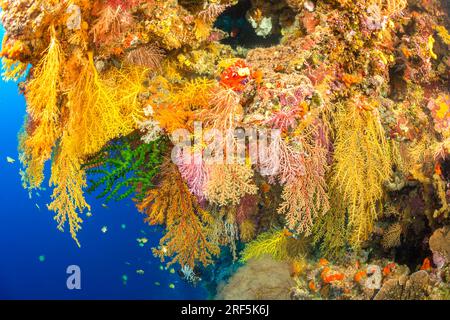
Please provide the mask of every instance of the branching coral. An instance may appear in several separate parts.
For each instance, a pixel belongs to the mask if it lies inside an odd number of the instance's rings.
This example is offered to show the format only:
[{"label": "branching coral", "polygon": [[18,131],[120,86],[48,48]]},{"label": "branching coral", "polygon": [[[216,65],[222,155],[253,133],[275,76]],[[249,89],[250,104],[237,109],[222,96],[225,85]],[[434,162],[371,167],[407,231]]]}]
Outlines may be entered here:
[{"label": "branching coral", "polygon": [[214,219],[213,228],[211,235],[211,241],[221,246],[229,246],[233,260],[233,261],[237,260],[237,242],[239,239],[239,232],[235,216],[235,210],[233,209],[230,210],[225,207],[221,207],[214,215]]},{"label": "branching coral", "polygon": [[86,185],[85,171],[81,170],[81,165],[77,156],[69,153],[68,152],[65,145],[67,143],[71,143],[70,139],[63,135],[61,142],[60,149],[57,154],[52,166],[52,175],[50,180],[50,184],[55,187],[52,196],[53,202],[48,205],[48,209],[56,212],[55,220],[58,222],[58,228],[62,231],[67,221],[71,236],[80,247],[80,244],[77,238],[77,233],[81,227],[82,220],[79,216],[78,212],[82,213],[85,209],[90,211],[90,207],[86,202],[83,193],[83,189]]},{"label": "branching coral", "polygon": [[335,118],[335,123],[337,124],[332,183],[334,189],[338,190],[339,196],[344,203],[348,214],[349,227],[351,231],[351,236],[350,240],[353,245],[357,246],[367,239],[373,228],[373,224],[379,214],[377,206],[383,195],[383,185],[390,177],[392,173],[392,166],[391,151],[385,136],[385,132],[379,121],[379,116],[376,110],[370,111],[362,111],[353,104],[339,105]]},{"label": "branching coral", "polygon": [[267,254],[272,256],[276,260],[281,260],[287,257],[287,241],[289,234],[286,230],[275,230],[260,234],[255,240],[247,245],[244,250],[241,254],[241,261],[247,261],[253,258],[257,258]]},{"label": "branching coral", "polygon": [[210,169],[206,166],[205,162],[202,158],[202,154],[197,152],[193,154],[179,154],[176,160],[179,170],[183,178],[186,182],[188,186],[191,193],[197,197],[200,202],[206,200],[205,191],[207,182],[209,181]]},{"label": "branching coral", "polygon": [[219,87],[211,91],[209,103],[212,108],[200,111],[199,115],[200,119],[204,122],[206,127],[225,131],[229,130],[233,130],[238,127],[242,119],[243,111],[238,94],[231,89],[226,89]]},{"label": "branching coral", "polygon": [[291,230],[295,230],[296,233],[303,233],[309,235],[314,222],[313,219],[327,212],[330,208],[328,198],[325,176],[327,169],[327,156],[328,150],[322,144],[318,132],[319,126],[315,126],[313,130],[309,129],[304,131],[303,135],[298,137],[298,141],[303,149],[302,159],[304,168],[304,173],[289,181],[284,187],[281,197],[283,201],[277,212],[286,215],[287,227]]},{"label": "branching coral", "polygon": [[383,9],[383,13],[387,16],[392,16],[398,14],[407,7],[407,0],[374,0],[373,3],[379,6],[380,9]]},{"label": "branching coral", "polygon": [[157,46],[153,45],[146,45],[132,50],[127,54],[126,59],[127,62],[132,65],[137,65],[149,68],[149,69],[153,70],[159,67],[164,57],[163,52]]},{"label": "branching coral", "polygon": [[17,81],[24,76],[27,70],[27,65],[18,61],[10,60],[12,59],[3,58],[2,61],[3,72],[2,77],[4,81],[8,81],[10,80]]},{"label": "branching coral", "polygon": [[386,229],[383,235],[381,243],[383,247],[387,249],[399,246],[401,242],[401,238],[402,228],[400,223],[394,223]]},{"label": "branching coral", "polygon": [[241,255],[241,260],[245,262],[253,258],[259,258],[265,255],[269,255],[276,260],[283,260],[289,258],[297,258],[307,253],[308,251],[308,244],[306,239],[295,239],[289,231],[285,230],[272,230],[261,234],[253,241],[247,244]]},{"label": "branching coral", "polygon": [[27,110],[29,115],[28,124],[28,128],[29,134],[23,140],[22,149],[24,153],[24,164],[26,168],[26,174],[29,180],[30,187],[39,187],[43,180],[43,171],[45,162],[51,157],[52,151],[55,144],[61,133],[60,116],[60,109],[58,105],[58,97],[60,90],[60,75],[63,62],[63,55],[61,47],[53,29],[49,46],[42,59],[36,67],[33,73],[33,79],[29,82],[26,93],[27,103]]},{"label": "branching coral", "polygon": [[256,232],[256,230],[255,223],[249,219],[247,219],[242,222],[239,226],[239,233],[241,241],[246,242],[252,241],[255,236]]},{"label": "branching coral", "polygon": [[[319,245],[323,255],[337,260],[341,259],[345,256],[347,241],[349,237],[349,231],[346,225],[347,220],[345,208],[341,207],[344,205],[340,201],[333,197],[331,199],[331,210],[326,214],[319,217],[316,222],[312,231],[314,244]],[[333,190],[331,190],[330,195],[334,194]]]},{"label": "branching coral", "polygon": [[[106,144],[109,140],[122,135],[126,135],[135,129],[136,125],[136,120],[141,117],[140,105],[137,99],[140,89],[141,82],[146,74],[136,70],[132,70],[126,73],[119,72],[118,70],[112,70],[104,79],[100,78],[92,64],[89,66],[83,66],[82,72],[77,83],[68,93],[71,116],[68,124],[69,130],[77,131],[77,138],[79,142],[78,148],[81,153],[88,155],[96,152]],[[80,122],[85,128],[79,128]]]},{"label": "branching coral", "polygon": [[213,3],[209,3],[206,8],[199,12],[198,15],[200,18],[207,22],[214,22],[217,17],[230,5],[227,4]]},{"label": "branching coral", "polygon": [[260,152],[259,165],[260,172],[264,175],[269,176],[271,182],[275,182],[277,178],[281,184],[293,183],[298,179],[306,174],[305,165],[305,154],[302,149],[301,145],[289,142],[284,139],[280,135],[276,135],[273,141],[266,145],[267,149]]},{"label": "branching coral", "polygon": [[[124,73],[116,70],[111,71],[108,79],[101,79],[94,66],[91,53],[86,61],[80,54],[73,57],[63,75],[61,69],[62,54],[57,39],[53,35],[49,48],[35,71],[35,78],[27,86],[28,111],[30,116],[27,123],[26,134],[21,140],[21,147],[23,151],[22,159],[26,168],[26,177],[31,188],[39,187],[43,180],[43,169],[45,161],[50,158],[53,148],[57,146],[57,161],[53,162],[51,183],[56,186],[53,196],[54,202],[48,207],[57,213],[57,219],[61,229],[67,219],[69,221],[71,233],[74,238],[80,221],[75,210],[82,210],[87,206],[82,195],[85,184],[85,175],[81,167],[84,157],[99,151],[108,141],[116,137],[130,133],[136,126],[136,122],[140,115],[140,105],[137,98],[141,88],[142,77],[146,74],[133,68]],[[63,82],[72,80],[76,76],[74,83],[65,89],[66,99],[63,104],[57,95],[67,85]],[[81,72],[75,76],[73,72]]]},{"label": "branching coral", "polygon": [[215,164],[211,166],[209,179],[206,185],[205,193],[207,198],[211,203],[223,206],[230,204],[235,205],[239,204],[240,199],[246,195],[256,194],[257,190],[257,187],[252,180],[253,174],[251,167],[246,164]]},{"label": "branching coral", "polygon": [[104,42],[109,39],[113,39],[118,37],[124,32],[126,28],[130,26],[132,22],[132,16],[127,12],[124,9],[121,5],[116,6],[110,5],[106,5],[99,13],[99,17],[96,21],[91,31],[93,34],[94,42]]},{"label": "branching coral", "polygon": [[[210,264],[222,246],[228,246],[233,257],[239,256],[239,239],[248,244],[242,253],[242,261],[268,254],[285,261],[302,257],[309,234],[323,255],[342,260],[351,250],[355,255],[377,237],[369,238],[373,230],[384,237],[380,244],[387,248],[398,245],[399,236],[420,237],[448,222],[449,185],[448,158],[450,147],[448,20],[438,1],[374,0],[294,1],[249,1],[249,11],[240,13],[253,23],[257,33],[268,36],[259,48],[261,39],[249,38],[230,8],[236,0],[33,1],[2,0],[2,20],[6,31],[1,54],[6,78],[16,80],[28,74],[20,88],[26,95],[28,116],[20,140],[20,158],[25,168],[21,173],[28,187],[38,188],[44,180],[44,163],[51,161],[52,209],[61,230],[67,222],[73,238],[81,227],[83,211],[90,209],[82,193],[103,188],[100,197],[118,200],[134,195],[139,210],[146,214],[148,223],[165,225],[165,234],[153,254],[197,275],[196,264]],[[179,146],[180,135],[185,146],[162,165],[162,158],[171,152],[164,147]],[[396,216],[385,215],[373,228],[383,208],[396,208]],[[340,274],[324,272],[331,285]],[[211,151],[210,137],[223,136]],[[423,202],[423,210],[409,210],[418,202]],[[283,39],[271,47],[265,47],[279,36]],[[262,30],[261,25],[270,21],[270,29]]]},{"label": "branching coral", "polygon": [[147,221],[151,224],[165,224],[167,232],[160,241],[160,248],[154,250],[155,255],[159,256],[163,261],[166,257],[171,257],[169,265],[177,262],[183,265],[189,265],[192,269],[197,261],[205,265],[210,264],[213,256],[218,254],[219,250],[218,246],[210,241],[209,237],[213,220],[210,214],[200,207],[195,197],[191,195],[176,166],[167,159],[160,172],[164,178],[157,189],[149,190],[146,196],[138,205],[138,209],[147,215]]},{"label": "branching coral", "polygon": [[87,174],[92,175],[97,178],[91,180],[87,191],[91,193],[103,185],[104,189],[97,198],[106,197],[106,201],[114,200],[119,201],[128,197],[134,193],[141,201],[147,191],[155,187],[154,182],[154,178],[159,171],[159,167],[162,162],[162,155],[164,151],[164,142],[162,139],[149,143],[139,143],[139,136],[133,133],[132,135],[112,142],[105,147],[97,154],[88,160],[83,166],[86,170]]}]

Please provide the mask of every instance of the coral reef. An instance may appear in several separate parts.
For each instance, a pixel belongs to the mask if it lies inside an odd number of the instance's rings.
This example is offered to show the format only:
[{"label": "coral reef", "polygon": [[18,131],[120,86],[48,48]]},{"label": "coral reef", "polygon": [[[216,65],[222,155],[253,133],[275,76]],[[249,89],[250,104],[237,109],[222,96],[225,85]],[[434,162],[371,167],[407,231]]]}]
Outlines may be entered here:
[{"label": "coral reef", "polygon": [[47,182],[44,174],[46,163],[51,162],[50,182],[53,202],[48,206],[62,231],[67,224],[76,244],[85,211],[91,210],[84,193],[103,189],[98,196],[117,201],[132,198],[150,225],[164,225],[164,234],[153,254],[169,264],[178,264],[185,279],[199,282],[201,272],[207,273],[225,251],[233,262],[244,264],[218,294],[221,298],[366,299],[437,299],[449,297],[450,127],[450,20],[445,1],[367,0],[270,0],[152,0],[115,1],[107,0],[1,0],[1,20],[6,31],[1,52],[5,79],[18,81],[27,103],[27,116],[18,140],[24,187],[34,189]]},{"label": "coral reef", "polygon": [[294,278],[296,283],[291,292],[291,299],[309,300],[320,299],[353,300],[367,299],[380,300],[437,300],[447,299],[450,286],[445,278],[448,273],[448,266],[444,269],[433,269],[426,258],[420,270],[411,273],[408,267],[388,260],[364,261],[365,257],[361,256],[347,257],[345,262],[338,265],[334,264],[322,258],[317,261],[308,261],[303,263],[301,271]]}]

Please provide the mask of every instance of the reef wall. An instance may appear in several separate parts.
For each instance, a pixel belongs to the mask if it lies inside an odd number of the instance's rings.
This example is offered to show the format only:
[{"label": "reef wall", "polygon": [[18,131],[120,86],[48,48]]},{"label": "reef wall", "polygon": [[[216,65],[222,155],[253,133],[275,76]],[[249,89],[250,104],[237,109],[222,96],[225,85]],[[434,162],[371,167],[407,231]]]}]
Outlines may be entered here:
[{"label": "reef wall", "polygon": [[[44,165],[51,162],[50,185],[54,191],[48,209],[54,212],[58,228],[68,227],[76,243],[84,215],[91,210],[84,192],[95,192],[106,201],[132,199],[149,224],[165,226],[165,233],[153,254],[169,264],[177,264],[184,279],[197,283],[226,248],[229,261],[244,264],[219,291],[220,298],[369,299],[449,299],[449,261],[448,234],[450,190],[450,70],[448,0],[294,0],[272,1],[200,0],[95,0],[2,0],[2,22],[6,32],[1,53],[5,78],[18,81],[27,102],[27,116],[19,140],[22,182],[29,191],[40,189],[45,180]],[[281,275],[279,288],[264,288],[271,268]],[[244,287],[254,289],[251,294],[243,291],[241,277],[253,281]]]}]

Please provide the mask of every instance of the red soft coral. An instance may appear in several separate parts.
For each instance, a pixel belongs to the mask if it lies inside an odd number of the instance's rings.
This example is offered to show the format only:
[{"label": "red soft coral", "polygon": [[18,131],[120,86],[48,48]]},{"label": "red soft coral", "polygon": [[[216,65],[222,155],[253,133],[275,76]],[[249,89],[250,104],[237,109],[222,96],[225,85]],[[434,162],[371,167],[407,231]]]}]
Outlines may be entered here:
[{"label": "red soft coral", "polygon": [[220,84],[226,88],[231,89],[236,92],[242,92],[245,88],[246,84],[250,81],[251,76],[251,72],[249,66],[247,66],[244,60],[238,60],[235,64],[229,67],[223,71],[220,77]]}]

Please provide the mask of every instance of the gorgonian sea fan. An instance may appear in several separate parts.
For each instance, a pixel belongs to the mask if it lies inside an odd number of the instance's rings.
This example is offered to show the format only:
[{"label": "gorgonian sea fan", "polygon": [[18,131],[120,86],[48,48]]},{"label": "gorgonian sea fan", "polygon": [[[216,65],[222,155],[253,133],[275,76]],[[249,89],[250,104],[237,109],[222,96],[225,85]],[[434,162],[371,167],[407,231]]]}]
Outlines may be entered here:
[{"label": "gorgonian sea fan", "polygon": [[145,1],[146,0],[107,0],[107,4],[112,7],[114,8],[118,8],[119,6],[124,9],[127,10]]},{"label": "gorgonian sea fan", "polygon": [[200,12],[199,12],[198,16],[202,19],[207,22],[211,22],[215,21],[217,17],[223,13],[229,6],[228,4],[224,4],[210,3],[205,9]]},{"label": "gorgonian sea fan", "polygon": [[128,12],[122,6],[114,7],[110,6],[106,6],[100,10],[98,19],[95,22],[91,30],[92,35],[93,34],[95,43],[107,42],[108,40],[116,38],[123,34],[123,32],[132,25],[133,21],[132,15]]},{"label": "gorgonian sea fan", "polygon": [[177,156],[176,163],[181,175],[186,182],[190,191],[194,195],[198,198],[199,202],[202,202],[206,200],[205,192],[206,184],[209,179],[209,172],[208,168],[202,158],[202,154],[200,153],[188,154],[184,153],[180,150]]},{"label": "gorgonian sea fan", "polygon": [[277,179],[282,185],[291,182],[295,182],[298,178],[306,173],[305,168],[305,155],[300,146],[289,143],[280,135],[276,135],[270,145],[266,145],[266,150],[260,150],[259,166],[259,170],[263,175],[267,175],[270,183],[275,183]]}]

